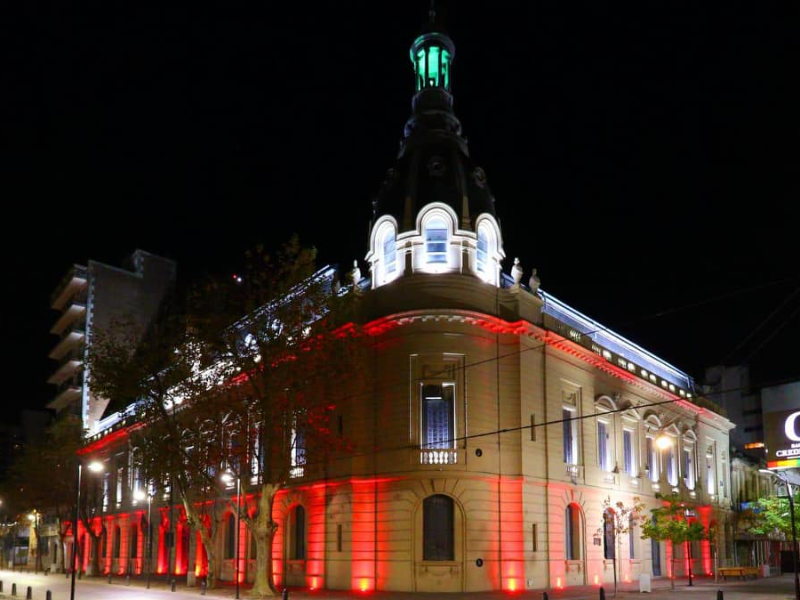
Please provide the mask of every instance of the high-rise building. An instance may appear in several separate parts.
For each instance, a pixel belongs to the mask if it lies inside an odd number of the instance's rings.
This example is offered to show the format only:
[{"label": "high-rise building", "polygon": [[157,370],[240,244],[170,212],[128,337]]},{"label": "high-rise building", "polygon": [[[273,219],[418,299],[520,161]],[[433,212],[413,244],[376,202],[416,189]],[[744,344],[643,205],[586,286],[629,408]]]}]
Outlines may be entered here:
[{"label": "high-rise building", "polygon": [[116,319],[128,319],[144,332],[158,312],[175,281],[176,265],[172,260],[160,257],[138,249],[130,256],[128,268],[121,268],[90,260],[87,265],[73,265],[51,295],[51,306],[59,314],[50,332],[59,337],[48,356],[57,362],[57,367],[47,381],[57,387],[56,397],[48,404],[48,408],[61,412],[67,411],[80,416],[86,430],[93,432],[109,401],[95,396],[87,382],[86,354],[90,344],[92,333],[112,326]]}]

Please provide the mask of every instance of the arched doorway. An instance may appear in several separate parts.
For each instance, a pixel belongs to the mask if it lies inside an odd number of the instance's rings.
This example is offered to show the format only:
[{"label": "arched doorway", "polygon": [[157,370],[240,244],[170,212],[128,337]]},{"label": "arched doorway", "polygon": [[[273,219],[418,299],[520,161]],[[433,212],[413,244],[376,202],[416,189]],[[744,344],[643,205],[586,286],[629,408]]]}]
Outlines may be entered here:
[{"label": "arched doorway", "polygon": [[307,525],[305,508],[301,505],[296,505],[289,512],[286,519],[284,538],[285,560],[285,567],[286,586],[306,586],[306,577]]},{"label": "arched doorway", "polygon": [[415,544],[415,592],[459,592],[464,590],[463,543],[463,515],[461,509],[452,497],[442,494],[435,494],[424,498],[416,513],[415,524],[416,539]]},{"label": "arched doorway", "polygon": [[[652,570],[653,576],[662,576],[661,563],[661,543],[655,539],[651,539],[651,548]],[[653,516],[652,522],[655,527],[656,524],[656,518]]]},{"label": "arched doorway", "polygon": [[615,512],[610,508],[606,508],[603,513],[603,556],[604,560],[603,575],[603,579],[605,583],[614,583],[614,574],[616,551],[615,522]]},{"label": "arched doorway", "polygon": [[565,574],[565,585],[570,586],[586,585],[585,568],[585,523],[582,510],[578,504],[570,503],[565,510],[565,561],[566,565]]}]

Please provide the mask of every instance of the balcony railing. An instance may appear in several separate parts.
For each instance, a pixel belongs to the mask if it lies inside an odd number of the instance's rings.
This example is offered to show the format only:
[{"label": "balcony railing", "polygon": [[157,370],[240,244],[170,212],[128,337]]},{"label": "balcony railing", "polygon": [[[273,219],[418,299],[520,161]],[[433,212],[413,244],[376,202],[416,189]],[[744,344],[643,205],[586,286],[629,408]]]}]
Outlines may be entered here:
[{"label": "balcony railing", "polygon": [[420,449],[420,464],[427,465],[450,465],[457,464],[458,452],[456,449]]},{"label": "balcony railing", "polygon": [[59,283],[50,298],[51,305],[55,308],[61,308],[62,301],[65,300],[64,295],[70,287],[75,284],[84,284],[88,279],[88,271],[86,267],[81,265],[74,265]]},{"label": "balcony railing", "polygon": [[577,483],[579,475],[580,469],[579,465],[571,464],[566,464],[566,473],[567,477],[571,479],[573,483]]}]

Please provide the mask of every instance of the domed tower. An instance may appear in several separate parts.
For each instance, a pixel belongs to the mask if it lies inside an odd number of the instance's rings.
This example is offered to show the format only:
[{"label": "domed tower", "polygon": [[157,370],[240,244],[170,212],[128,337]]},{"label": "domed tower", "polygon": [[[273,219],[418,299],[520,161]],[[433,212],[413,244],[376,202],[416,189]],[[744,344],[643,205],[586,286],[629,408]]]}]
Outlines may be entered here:
[{"label": "domed tower", "polygon": [[476,277],[492,285],[500,285],[500,263],[504,257],[501,233],[495,214],[494,201],[484,171],[471,160],[466,139],[462,135],[461,124],[453,111],[452,68],[456,47],[447,34],[435,21],[435,14],[431,11],[431,20],[411,45],[410,55],[415,77],[415,91],[412,101],[412,114],[406,123],[396,162],[388,171],[375,201],[370,234],[370,249],[365,259],[370,263],[372,288],[387,284],[399,277],[419,273],[459,273]]}]

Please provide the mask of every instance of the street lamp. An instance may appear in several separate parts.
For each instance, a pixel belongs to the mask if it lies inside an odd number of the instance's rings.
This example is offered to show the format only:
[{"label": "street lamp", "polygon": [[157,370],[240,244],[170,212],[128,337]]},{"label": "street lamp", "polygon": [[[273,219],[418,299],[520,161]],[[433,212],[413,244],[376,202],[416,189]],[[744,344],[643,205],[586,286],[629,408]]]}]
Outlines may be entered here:
[{"label": "street lamp", "polygon": [[[78,547],[79,547],[78,528],[82,468],[82,463],[78,459],[76,494],[74,515],[73,528],[72,574],[71,575],[71,581],[70,600],[75,600],[75,593]],[[98,461],[92,461],[87,466],[90,472],[95,473],[99,473],[103,471],[104,467],[102,463]]]},{"label": "street lamp", "polygon": [[[693,568],[692,545],[692,541],[688,539],[687,543],[688,555],[688,564],[689,568],[688,573],[689,582],[688,584],[690,587],[693,586]],[[690,510],[687,506],[684,510],[684,514],[688,528],[689,522],[689,518],[695,515]]]},{"label": "street lamp", "polygon": [[[240,551],[239,547],[240,543],[239,537],[240,531],[239,519],[240,517],[241,477],[235,477],[236,481],[236,504],[235,527],[235,580],[235,599],[239,600],[240,596],[240,578],[239,573]],[[223,473],[220,477],[221,481],[227,486],[233,485],[234,475],[228,470]]]},{"label": "street lamp", "polygon": [[672,440],[670,436],[664,435],[660,435],[656,440],[657,447],[661,450],[665,450],[672,446]]},{"label": "street lamp", "polygon": [[31,521],[34,530],[34,534],[36,541],[36,557],[34,563],[34,574],[38,573],[38,568],[40,565],[40,555],[38,521],[39,513],[34,509],[27,517],[29,521]]},{"label": "street lamp", "polygon": [[150,587],[152,552],[152,532],[153,530],[151,520],[152,495],[138,488],[134,494],[134,500],[141,501],[146,498],[148,502],[147,521],[148,526],[147,535],[147,558],[146,581],[146,586],[148,590]]},{"label": "street lamp", "polygon": [[792,536],[792,557],[794,573],[795,600],[800,600],[800,577],[798,573],[798,549],[793,492],[792,487],[786,476],[782,476],[782,473],[766,469],[759,469],[760,472],[772,475],[784,483],[786,487],[790,513],[790,517]]}]

